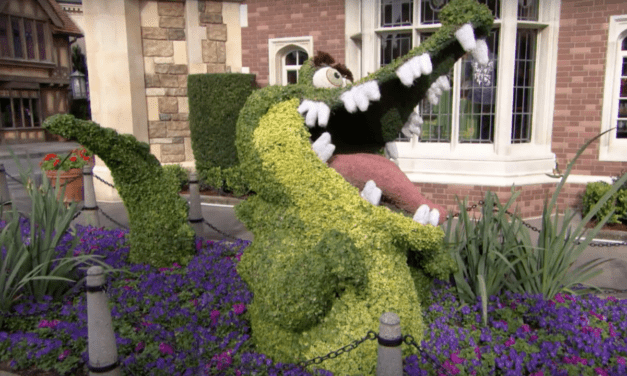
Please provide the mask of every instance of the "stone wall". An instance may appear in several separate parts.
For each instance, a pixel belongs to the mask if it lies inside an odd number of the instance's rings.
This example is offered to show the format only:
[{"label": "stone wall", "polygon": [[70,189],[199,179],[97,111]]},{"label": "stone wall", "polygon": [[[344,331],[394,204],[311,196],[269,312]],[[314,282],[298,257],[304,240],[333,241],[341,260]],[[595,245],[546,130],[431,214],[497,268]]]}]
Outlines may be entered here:
[{"label": "stone wall", "polygon": [[[141,15],[141,27],[144,62],[146,95],[148,114],[148,129],[151,152],[163,163],[183,163],[193,165],[193,158],[188,117],[189,109],[187,94],[187,77],[189,73],[188,49],[201,49],[203,62],[206,66],[206,73],[219,73],[226,72],[226,26],[222,18],[222,2],[209,1],[187,2],[182,0],[166,1],[143,0]],[[206,35],[201,36],[201,46],[190,46],[186,33],[187,15],[186,6],[197,6],[198,20],[194,22],[206,29]]]}]

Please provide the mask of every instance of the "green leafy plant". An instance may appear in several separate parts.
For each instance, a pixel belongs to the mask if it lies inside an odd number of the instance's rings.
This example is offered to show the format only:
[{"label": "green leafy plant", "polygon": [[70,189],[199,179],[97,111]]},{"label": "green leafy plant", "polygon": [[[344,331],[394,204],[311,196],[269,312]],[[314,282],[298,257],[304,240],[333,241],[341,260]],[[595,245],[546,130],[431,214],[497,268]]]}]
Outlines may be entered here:
[{"label": "green leafy plant", "polygon": [[516,261],[511,257],[513,250],[522,246],[520,238],[524,228],[521,219],[517,216],[511,216],[508,212],[521,192],[515,192],[512,187],[512,194],[509,200],[504,205],[500,203],[496,194],[490,191],[486,192],[480,218],[472,218],[466,210],[467,202],[458,200],[459,212],[459,220],[448,220],[446,227],[444,241],[456,263],[458,270],[453,275],[458,295],[461,300],[470,305],[475,303],[479,296],[485,303],[488,296],[499,294],[505,284],[506,273]]},{"label": "green leafy plant", "polygon": [[[61,243],[63,237],[70,228],[71,223],[77,210],[75,202],[66,207],[64,203],[58,200],[59,188],[52,187],[48,179],[44,177],[42,186],[36,186],[30,177],[32,169],[27,172],[16,158],[22,181],[26,182],[25,187],[31,201],[31,212],[28,220],[30,225],[28,234],[22,234],[22,227],[20,223],[20,214],[14,206],[10,211],[8,221],[0,233],[0,243],[3,249],[2,260],[0,264],[0,311],[7,312],[13,304],[23,296],[31,296],[40,302],[46,295],[56,299],[63,297],[77,281],[77,271],[79,267],[97,264],[110,271],[109,267],[100,260],[101,256],[87,255],[73,256],[73,251],[78,240],[76,236],[71,242],[65,244],[67,250],[60,258],[56,249]],[[0,328],[2,324],[2,315],[0,319]]]},{"label": "green leafy plant", "polygon": [[587,230],[586,225],[593,217],[598,216],[600,212],[627,180],[627,174],[616,180],[587,212],[580,222],[575,227],[573,221],[577,213],[567,207],[561,219],[556,205],[559,194],[565,183],[576,161],[587,147],[606,132],[591,139],[582,146],[567,167],[550,200],[545,202],[537,245],[534,247],[527,236],[524,240],[524,246],[516,249],[514,253],[522,260],[513,266],[513,274],[514,280],[510,284],[510,288],[515,291],[534,293],[540,293],[547,299],[552,299],[557,293],[566,292],[573,294],[581,294],[589,292],[595,288],[591,286],[585,289],[573,289],[573,287],[582,284],[601,273],[600,265],[610,260],[593,259],[572,269],[574,263],[602,228],[615,213],[611,210],[601,217],[593,229]]},{"label": "green leafy plant", "polygon": [[73,150],[66,155],[62,156],[52,153],[47,154],[40,163],[41,169],[45,171],[51,170],[68,171],[71,169],[82,169],[82,167],[89,164],[92,160],[93,154],[85,148],[81,147]]}]

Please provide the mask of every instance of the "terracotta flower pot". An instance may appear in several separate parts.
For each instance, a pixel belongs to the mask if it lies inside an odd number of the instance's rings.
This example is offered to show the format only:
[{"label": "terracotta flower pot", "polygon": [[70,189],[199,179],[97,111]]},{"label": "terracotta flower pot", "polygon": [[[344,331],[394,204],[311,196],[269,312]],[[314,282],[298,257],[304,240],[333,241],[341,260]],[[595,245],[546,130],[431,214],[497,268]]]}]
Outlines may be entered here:
[{"label": "terracotta flower pot", "polygon": [[61,189],[65,187],[64,197],[63,202],[66,203],[82,201],[84,199],[83,192],[83,177],[81,169],[71,169],[68,171],[46,170],[46,175],[51,182],[52,187],[56,187],[57,181],[57,175],[59,175],[59,182]]}]

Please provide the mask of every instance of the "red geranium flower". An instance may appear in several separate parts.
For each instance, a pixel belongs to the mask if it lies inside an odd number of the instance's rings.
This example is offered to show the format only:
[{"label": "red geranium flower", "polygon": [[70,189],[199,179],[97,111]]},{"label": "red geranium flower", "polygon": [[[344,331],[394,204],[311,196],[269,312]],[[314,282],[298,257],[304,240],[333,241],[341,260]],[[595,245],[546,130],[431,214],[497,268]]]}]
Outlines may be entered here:
[{"label": "red geranium flower", "polygon": [[76,162],[77,160],[78,159],[74,156],[73,156],[68,159],[72,162]]},{"label": "red geranium flower", "polygon": [[57,157],[57,155],[53,153],[52,153],[45,155],[44,161],[47,161],[52,159],[56,157]]}]

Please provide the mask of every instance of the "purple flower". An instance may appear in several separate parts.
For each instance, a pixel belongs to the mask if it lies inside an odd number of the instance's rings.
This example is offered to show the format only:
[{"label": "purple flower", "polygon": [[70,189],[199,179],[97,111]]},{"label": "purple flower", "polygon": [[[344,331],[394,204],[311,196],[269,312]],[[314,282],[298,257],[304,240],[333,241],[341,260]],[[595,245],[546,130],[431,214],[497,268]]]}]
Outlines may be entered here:
[{"label": "purple flower", "polygon": [[626,361],[625,358],[621,357],[617,357],[617,363],[622,365],[626,365]]},{"label": "purple flower", "polygon": [[506,340],[505,345],[505,346],[509,347],[515,344],[516,340],[512,337],[510,336],[508,340]]},{"label": "purple flower", "polygon": [[213,325],[215,325],[219,316],[220,316],[220,311],[216,310],[212,310],[211,314],[210,315],[211,321]]},{"label": "purple flower", "polygon": [[70,354],[71,353],[69,349],[65,349],[58,357],[58,360],[61,361],[62,361],[67,358]]},{"label": "purple flower", "polygon": [[561,294],[559,293],[555,295],[554,300],[558,302],[559,303],[564,303],[565,301]]},{"label": "purple flower", "polygon": [[134,350],[136,352],[141,352],[145,347],[145,343],[140,341],[136,346]]},{"label": "purple flower", "polygon": [[233,305],[233,310],[236,315],[239,315],[245,312],[246,308],[246,306],[245,305],[240,303],[241,304],[237,304]]},{"label": "purple flower", "polygon": [[536,371],[538,372],[534,372],[529,375],[530,376],[544,376],[544,375],[543,371]]},{"label": "purple flower", "polygon": [[174,354],[174,349],[169,345],[163,342],[159,344],[159,349],[162,354],[166,354],[170,355]]},{"label": "purple flower", "polygon": [[460,364],[464,362],[464,359],[463,359],[458,356],[459,352],[460,351],[455,351],[457,352],[452,353],[450,359],[451,357],[451,361],[455,364]]},{"label": "purple flower", "polygon": [[594,370],[598,376],[609,376],[608,372],[603,369],[603,368],[598,367],[594,369]]}]

